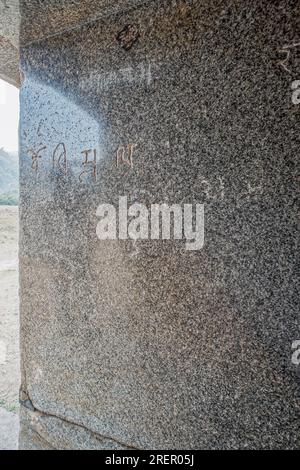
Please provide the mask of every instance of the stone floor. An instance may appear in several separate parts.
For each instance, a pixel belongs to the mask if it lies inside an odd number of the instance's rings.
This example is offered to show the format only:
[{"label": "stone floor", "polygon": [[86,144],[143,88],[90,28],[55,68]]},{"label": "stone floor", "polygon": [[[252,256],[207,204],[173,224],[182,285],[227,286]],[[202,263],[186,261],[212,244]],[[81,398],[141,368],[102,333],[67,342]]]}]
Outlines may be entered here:
[{"label": "stone floor", "polygon": [[19,323],[18,275],[18,208],[13,206],[0,206],[0,407],[13,412],[17,411],[18,405],[18,394],[20,383],[20,378]]},{"label": "stone floor", "polygon": [[0,206],[0,450],[17,448],[18,424],[18,393],[20,381],[19,352],[19,318],[18,285],[18,207]]},{"label": "stone floor", "polygon": [[9,412],[2,408],[0,408],[0,450],[14,450],[18,449],[18,445],[19,423],[18,414],[13,413]]}]

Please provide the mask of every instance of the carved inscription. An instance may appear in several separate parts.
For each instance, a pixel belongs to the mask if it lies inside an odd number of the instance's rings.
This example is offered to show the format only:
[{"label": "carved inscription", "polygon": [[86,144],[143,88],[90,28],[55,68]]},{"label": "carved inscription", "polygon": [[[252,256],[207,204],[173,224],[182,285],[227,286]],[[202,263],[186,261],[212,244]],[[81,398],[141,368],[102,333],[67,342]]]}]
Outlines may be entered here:
[{"label": "carved inscription", "polygon": [[52,158],[53,166],[54,169],[57,165],[57,168],[65,174],[67,174],[67,154],[66,147],[64,143],[59,143],[54,150]]},{"label": "carved inscription", "polygon": [[291,74],[292,72],[292,68],[291,61],[293,54],[298,48],[300,51],[300,42],[298,42],[293,44],[284,46],[278,51],[282,54],[285,54],[285,58],[279,62],[279,65],[287,72]]},{"label": "carved inscription", "polygon": [[29,149],[28,152],[31,157],[32,161],[31,167],[33,171],[37,172],[39,168],[39,160],[43,157],[39,154],[48,147],[44,146],[35,151],[34,149]]},{"label": "carved inscription", "polygon": [[[285,58],[279,62],[279,66],[280,65],[284,71],[291,75],[294,71],[294,64],[297,52],[299,56],[300,48],[300,41],[292,44],[281,47],[283,48],[278,52],[285,54]],[[300,80],[295,80],[291,83],[292,95],[291,100],[294,105],[300,104]]]},{"label": "carved inscription", "polygon": [[133,168],[133,156],[134,150],[136,146],[135,144],[128,144],[127,148],[123,146],[118,148],[116,154],[116,163],[117,167],[118,167],[123,164],[127,165],[131,168]]},{"label": "carved inscription", "polygon": [[[96,149],[89,149],[82,152],[81,152],[84,156],[84,160],[82,164],[84,168],[84,170],[80,173],[79,177],[79,181],[82,181],[84,175],[92,175],[92,176],[96,182],[97,180],[97,153]],[[89,156],[92,151],[93,156],[92,159],[89,159]]]},{"label": "carved inscription", "polygon": [[[97,149],[93,148],[83,150],[81,153],[83,160],[81,164],[83,168],[78,177],[79,181],[81,182],[90,176],[96,183],[97,179]],[[52,170],[58,170],[62,175],[67,175],[68,171],[68,164],[67,149],[64,142],[60,142],[54,149],[52,153]],[[133,163],[134,151],[138,145],[131,143],[125,146],[119,146],[116,151],[116,166],[119,167],[125,166],[129,168],[129,170],[133,168]],[[31,168],[36,174],[39,170],[39,163],[43,156],[42,152],[47,149],[47,146],[41,146],[37,151],[30,147],[27,151],[28,154],[32,159]],[[27,134],[24,130],[23,133],[26,141],[27,139]]]},{"label": "carved inscription", "polygon": [[127,51],[130,50],[137,40],[139,39],[140,35],[139,29],[137,25],[128,24],[117,34],[117,40],[123,49]]},{"label": "carved inscription", "polygon": [[82,90],[93,90],[93,92],[100,93],[116,86],[124,86],[129,87],[141,85],[150,87],[154,80],[158,80],[158,72],[161,65],[151,62],[143,62],[135,66],[119,67],[113,70],[109,70],[105,72],[91,71],[88,75],[81,77],[79,85]]},{"label": "carved inscription", "polygon": [[[225,198],[230,197],[230,189],[223,176],[217,176],[213,179],[207,178],[203,175],[199,174],[193,188],[197,193],[197,197],[203,199],[206,203],[223,202]],[[97,183],[97,149],[91,148],[81,151],[82,164],[82,171],[78,174],[78,179],[81,183],[90,179]],[[236,198],[238,205],[254,201],[263,195],[264,190],[262,177],[258,180],[254,181],[246,181],[240,191],[235,192]],[[134,166],[134,160],[137,144],[129,143],[130,144],[120,146],[116,149],[114,157],[116,168],[120,170],[125,168],[129,171],[122,173],[123,178]],[[52,153],[52,170],[58,170],[61,175],[67,175],[68,171],[68,162],[67,149],[64,142],[60,142],[54,149]],[[40,146],[37,151],[31,148],[27,151],[32,160],[31,168],[36,175],[39,170],[39,162],[44,157],[43,153],[47,148],[47,146]]]}]

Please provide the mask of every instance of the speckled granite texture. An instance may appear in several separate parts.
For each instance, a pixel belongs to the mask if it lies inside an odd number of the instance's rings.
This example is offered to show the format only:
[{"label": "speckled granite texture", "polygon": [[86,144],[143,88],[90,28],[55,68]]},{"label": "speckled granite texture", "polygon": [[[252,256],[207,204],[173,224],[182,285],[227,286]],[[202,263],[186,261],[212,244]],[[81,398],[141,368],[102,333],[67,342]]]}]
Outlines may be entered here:
[{"label": "speckled granite texture", "polygon": [[[135,2],[139,7],[105,16],[72,29],[54,34],[46,9],[42,25],[49,23],[50,37],[32,43],[32,29],[23,22],[21,64],[24,77],[21,93],[21,232],[20,236],[23,379],[21,448],[111,448],[190,449],[299,448],[299,369],[291,362],[291,343],[299,338],[299,281],[296,268],[297,222],[297,190],[299,186],[299,106],[292,103],[291,83],[300,77],[298,48],[281,49],[299,43],[299,3],[290,1],[238,1],[204,0]],[[188,252],[181,241],[99,241],[96,236],[96,209],[100,203],[118,203],[118,197],[126,195],[131,202],[205,203],[205,247],[200,251]],[[134,144],[133,168],[116,164],[117,148]],[[97,149],[97,175],[92,164],[82,165],[84,149]],[[42,12],[31,7],[30,16],[39,18]]]},{"label": "speckled granite texture", "polygon": [[26,42],[38,40],[50,35],[56,35],[69,29],[78,28],[78,26],[102,18],[112,15],[121,14],[125,12],[141,5],[154,3],[157,0],[20,0],[20,6],[22,14],[22,19],[21,38],[22,42]]},{"label": "speckled granite texture", "polygon": [[0,0],[0,78],[18,87],[20,83],[19,70],[19,31],[20,23],[19,0]]}]

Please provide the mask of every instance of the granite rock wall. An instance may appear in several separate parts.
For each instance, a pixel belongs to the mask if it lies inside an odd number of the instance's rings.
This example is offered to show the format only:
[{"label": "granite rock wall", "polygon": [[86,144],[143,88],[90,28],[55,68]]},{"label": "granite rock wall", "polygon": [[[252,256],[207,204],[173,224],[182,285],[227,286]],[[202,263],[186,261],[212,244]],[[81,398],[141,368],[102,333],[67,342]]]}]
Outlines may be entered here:
[{"label": "granite rock wall", "polygon": [[19,62],[19,37],[20,21],[19,0],[0,0],[0,78],[18,87],[20,85]]},{"label": "granite rock wall", "polygon": [[[298,279],[296,270],[299,115],[296,80],[300,78],[299,2],[288,1],[212,0],[43,2],[21,1],[21,70],[24,79],[21,90],[20,153],[21,230],[20,235],[22,368],[20,449],[123,448],[178,449],[299,448],[299,371],[292,361],[292,342],[299,339]],[[205,204],[205,240],[203,249],[189,252],[182,240],[99,240],[96,233],[98,204],[118,205],[119,196],[127,196],[129,203]]]}]

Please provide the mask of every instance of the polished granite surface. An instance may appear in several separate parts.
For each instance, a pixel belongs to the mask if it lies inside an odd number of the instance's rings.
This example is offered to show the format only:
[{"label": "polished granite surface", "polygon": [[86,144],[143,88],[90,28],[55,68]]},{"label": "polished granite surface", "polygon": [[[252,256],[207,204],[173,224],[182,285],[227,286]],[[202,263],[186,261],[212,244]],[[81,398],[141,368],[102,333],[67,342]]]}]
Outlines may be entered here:
[{"label": "polished granite surface", "polygon": [[[40,29],[26,24],[28,18],[42,15],[40,10],[29,9],[23,25],[29,42],[21,50],[21,67],[24,80],[21,91],[21,290],[23,373],[21,448],[82,448],[82,435],[86,435],[88,446],[102,448],[196,449],[201,448],[299,448],[299,371],[291,361],[293,341],[299,339],[298,278],[296,274],[297,216],[296,195],[299,185],[299,106],[292,101],[292,84],[299,76],[299,50],[294,46],[299,38],[299,13],[294,2],[244,1],[188,1],[131,2],[139,7],[88,21],[90,0],[80,26],[40,40]],[[182,241],[120,240],[99,240],[96,235],[97,207],[102,203],[118,204],[119,196],[127,196],[130,203],[205,203],[205,245],[201,251],[186,251]],[[132,165],[116,165],[118,149],[134,148]],[[41,30],[52,33],[52,23],[41,22]],[[83,152],[90,149],[87,162]]]},{"label": "polished granite surface", "polygon": [[4,80],[18,87],[20,83],[19,70],[19,33],[20,23],[19,0],[0,0],[0,79]]},{"label": "polished granite surface", "polygon": [[21,40],[23,44],[33,41],[40,40],[46,37],[60,34],[65,31],[73,29],[90,22],[113,15],[121,15],[125,12],[145,4],[157,3],[157,0],[59,0],[20,0],[20,8],[22,17],[21,36]]}]

